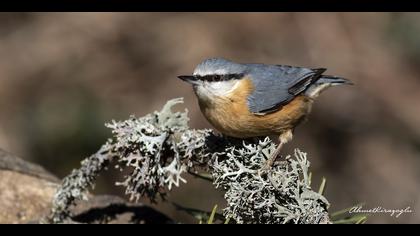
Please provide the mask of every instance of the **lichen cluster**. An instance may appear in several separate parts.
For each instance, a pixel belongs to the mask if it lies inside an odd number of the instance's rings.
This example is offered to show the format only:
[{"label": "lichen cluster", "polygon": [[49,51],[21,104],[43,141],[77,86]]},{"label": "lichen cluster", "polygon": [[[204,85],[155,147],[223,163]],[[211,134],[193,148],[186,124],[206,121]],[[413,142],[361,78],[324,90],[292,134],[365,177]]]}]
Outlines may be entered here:
[{"label": "lichen cluster", "polygon": [[188,128],[187,122],[188,122],[187,112],[180,112],[172,113],[170,109],[174,105],[183,101],[178,99],[169,101],[160,112],[155,112],[140,118],[130,117],[130,119],[120,122],[113,121],[105,126],[112,129],[114,135],[115,148],[119,156],[120,167],[128,167],[132,169],[131,173],[125,177],[125,180],[116,184],[126,187],[126,194],[130,195],[131,200],[137,200],[142,196],[146,196],[154,201],[157,195],[164,195],[165,191],[165,185],[170,190],[173,185],[178,186],[180,182],[185,182],[185,180],[181,175],[187,170],[184,158],[174,144],[176,143],[175,136],[184,133]]},{"label": "lichen cluster", "polygon": [[61,184],[54,197],[52,205],[51,216],[44,221],[50,222],[59,223],[69,219],[69,208],[78,200],[87,200],[87,189],[94,186],[96,178],[103,169],[105,167],[109,164],[113,156],[112,154],[113,146],[109,141],[103,145],[98,152],[85,159],[81,163],[81,167],[72,171],[70,174],[63,179]]},{"label": "lichen cluster", "polygon": [[117,162],[117,167],[122,170],[129,170],[123,181],[117,182],[118,186],[123,186],[131,199],[136,201],[144,196],[153,201],[159,196],[164,198],[167,192],[173,187],[186,182],[184,176],[187,172],[206,171],[210,172],[214,179],[215,186],[224,189],[227,206],[223,214],[237,223],[317,223],[328,222],[328,216],[327,212],[328,202],[322,195],[311,190],[308,174],[309,163],[305,154],[297,150],[293,156],[289,156],[268,169],[262,168],[269,155],[274,151],[275,145],[269,138],[246,140],[238,140],[215,135],[211,130],[197,130],[189,129],[187,111],[181,112],[173,112],[172,107],[177,104],[182,103],[182,99],[174,99],[167,102],[161,111],[152,113],[139,118],[132,116],[127,120],[118,122],[114,121],[105,125],[112,130],[113,136],[97,153],[84,160],[81,167],[66,177],[57,193],[53,203],[52,218],[55,222],[59,222],[68,217],[68,209],[77,199],[83,199],[88,188],[93,185],[96,177],[113,159]]},{"label": "lichen cluster", "polygon": [[220,162],[218,157],[212,164],[216,187],[221,187],[226,190],[225,197],[227,203],[227,207],[224,211],[225,216],[231,218],[240,223],[319,223],[328,221],[328,215],[326,209],[329,204],[327,200],[320,194],[312,190],[310,186],[310,181],[308,173],[309,163],[306,158],[306,154],[296,149],[293,157],[287,156],[284,161],[277,163],[269,170],[264,169],[266,160],[275,151],[275,146],[269,138],[264,139],[255,144],[245,144],[241,147],[229,147],[226,151],[226,156]]}]

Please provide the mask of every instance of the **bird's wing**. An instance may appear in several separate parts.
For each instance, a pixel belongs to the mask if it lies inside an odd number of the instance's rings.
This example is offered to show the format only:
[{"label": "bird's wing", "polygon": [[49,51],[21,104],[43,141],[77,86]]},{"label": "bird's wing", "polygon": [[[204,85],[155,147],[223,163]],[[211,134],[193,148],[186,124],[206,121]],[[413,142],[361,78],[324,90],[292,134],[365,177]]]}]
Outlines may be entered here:
[{"label": "bird's wing", "polygon": [[254,91],[248,96],[248,105],[251,112],[258,114],[264,114],[276,111],[282,108],[282,106],[288,103],[295,97],[304,91],[313,83],[317,80],[326,69],[322,68],[317,69],[313,69],[280,65],[258,65],[260,66],[252,65],[248,71],[254,86]]}]

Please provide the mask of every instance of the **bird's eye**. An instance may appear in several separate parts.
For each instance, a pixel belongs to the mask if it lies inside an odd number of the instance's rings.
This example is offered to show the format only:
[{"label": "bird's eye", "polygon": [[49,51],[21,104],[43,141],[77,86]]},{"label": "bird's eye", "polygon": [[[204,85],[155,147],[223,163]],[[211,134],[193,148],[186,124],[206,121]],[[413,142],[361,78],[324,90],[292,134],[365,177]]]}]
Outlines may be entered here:
[{"label": "bird's eye", "polygon": [[205,80],[213,82],[216,82],[220,80],[220,76],[219,75],[215,75],[216,74],[212,75],[207,75],[205,79]]},{"label": "bird's eye", "polygon": [[213,82],[227,81],[235,79],[239,79],[242,78],[243,75],[241,74],[227,74],[221,75],[217,74],[213,74],[211,75],[197,76],[197,79],[204,81]]}]

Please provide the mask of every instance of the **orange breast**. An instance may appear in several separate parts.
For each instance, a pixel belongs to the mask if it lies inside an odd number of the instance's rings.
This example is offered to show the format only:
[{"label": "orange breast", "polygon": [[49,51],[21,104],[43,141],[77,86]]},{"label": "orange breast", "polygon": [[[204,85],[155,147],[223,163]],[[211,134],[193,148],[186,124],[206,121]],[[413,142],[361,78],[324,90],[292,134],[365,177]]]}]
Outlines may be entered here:
[{"label": "orange breast", "polygon": [[211,103],[206,102],[199,99],[200,109],[211,124],[219,131],[226,135],[239,138],[244,138],[277,134],[281,134],[292,129],[300,123],[310,111],[312,102],[310,99],[302,95],[295,98],[279,110],[275,112],[264,115],[257,115],[250,112],[247,103],[247,98],[253,90],[252,82],[248,79],[242,79],[236,89],[226,96],[214,98]]}]

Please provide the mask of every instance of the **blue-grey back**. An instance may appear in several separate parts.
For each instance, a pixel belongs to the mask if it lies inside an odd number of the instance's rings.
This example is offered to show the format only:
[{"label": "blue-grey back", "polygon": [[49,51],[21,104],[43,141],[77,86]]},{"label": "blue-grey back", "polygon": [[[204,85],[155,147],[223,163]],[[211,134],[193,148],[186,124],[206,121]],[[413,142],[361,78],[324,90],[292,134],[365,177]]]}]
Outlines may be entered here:
[{"label": "blue-grey back", "polygon": [[319,71],[307,68],[282,65],[249,64],[248,64],[246,64],[247,68],[247,74],[252,81],[254,86],[254,90],[248,98],[248,105],[251,112],[256,113],[265,113],[277,110],[292,100],[296,96],[302,92],[312,83],[311,78]]}]

